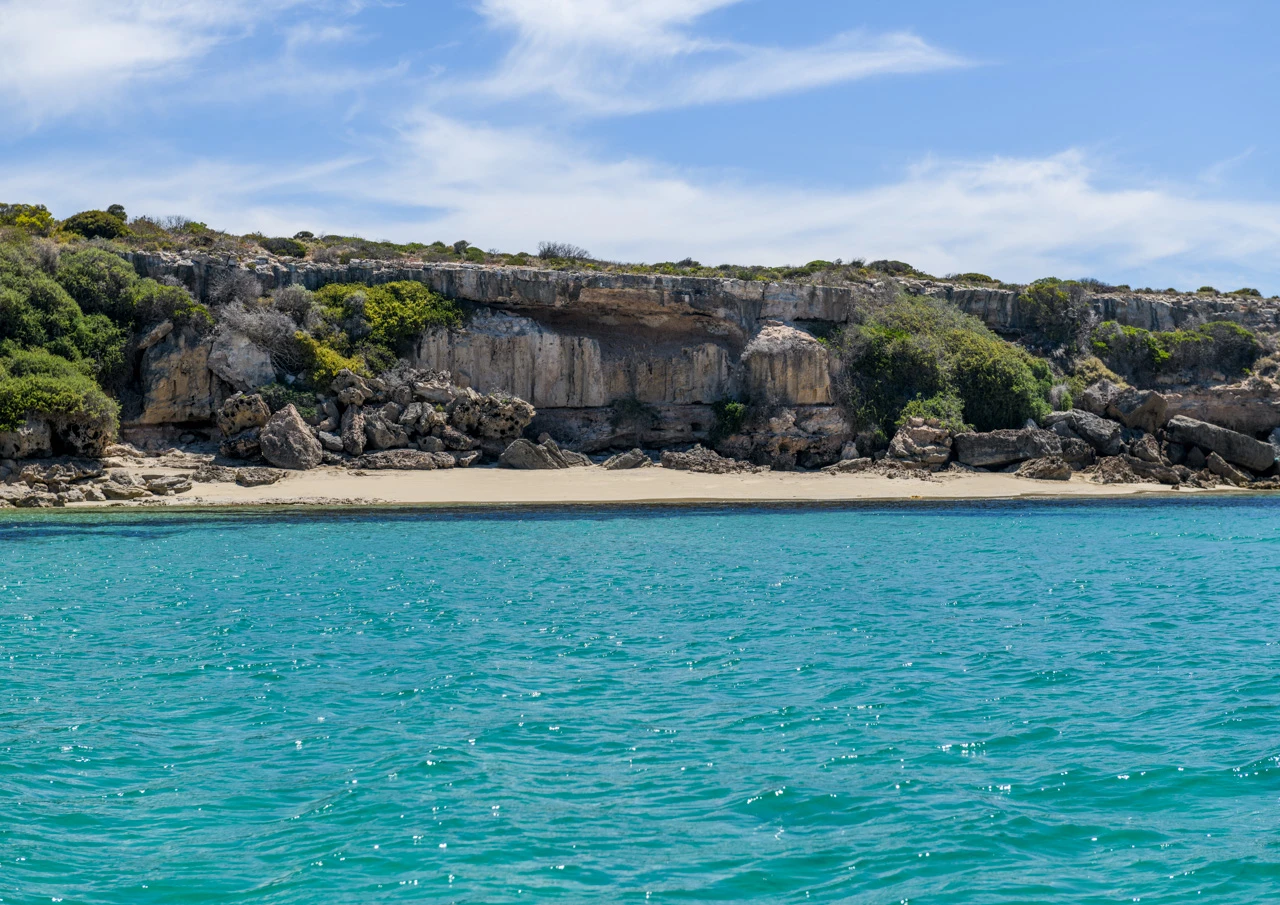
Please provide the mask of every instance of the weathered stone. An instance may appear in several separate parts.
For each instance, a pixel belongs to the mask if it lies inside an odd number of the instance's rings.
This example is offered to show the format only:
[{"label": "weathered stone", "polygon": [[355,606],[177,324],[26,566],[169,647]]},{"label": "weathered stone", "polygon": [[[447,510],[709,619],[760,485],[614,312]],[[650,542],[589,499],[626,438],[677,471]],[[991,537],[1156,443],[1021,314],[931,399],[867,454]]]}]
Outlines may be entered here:
[{"label": "weathered stone", "polygon": [[106,447],[103,452],[103,456],[115,458],[142,459],[147,458],[146,454],[130,444],[124,443],[115,443]]},{"label": "weathered stone", "polygon": [[152,476],[144,478],[146,489],[156,496],[166,496],[188,492],[193,488],[192,479],[182,475],[172,475],[168,476]]},{"label": "weathered stone", "polygon": [[1207,458],[1207,468],[1214,474],[1234,485],[1240,487],[1246,486],[1253,480],[1252,476],[1233,466],[1216,452],[1211,452]]},{"label": "weathered stone", "polygon": [[1248,435],[1267,434],[1280,428],[1280,382],[1260,375],[1252,375],[1239,383],[1232,385],[1181,389],[1178,393],[1167,393],[1169,417],[1183,416],[1221,426]]},{"label": "weathered stone", "polygon": [[366,449],[379,450],[407,447],[408,443],[408,433],[395,421],[389,421],[380,413],[365,415],[365,427]]},{"label": "weathered stone", "polygon": [[757,465],[766,465],[775,470],[791,470],[797,467],[817,468],[839,461],[844,447],[851,442],[849,426],[838,409],[832,406],[798,406],[779,409],[763,421],[752,420],[741,431],[717,442],[715,451],[726,457],[750,462]]},{"label": "weathered stone", "polygon": [[529,470],[552,470],[566,467],[543,445],[536,444],[526,439],[521,438],[512,441],[499,457],[499,463],[504,467]]},{"label": "weathered stone", "polygon": [[1096,382],[1085,389],[1078,401],[1078,407],[1090,413],[1100,417],[1107,417],[1107,410],[1113,400],[1118,397],[1124,388],[1108,380],[1104,379]]},{"label": "weathered stone", "polygon": [[237,393],[224,401],[217,414],[216,423],[223,437],[229,437],[254,428],[260,428],[266,424],[272,414],[262,395]]},{"label": "weathered stone", "polygon": [[344,406],[362,406],[373,396],[374,392],[368,381],[360,377],[349,370],[343,368],[336,376],[331,385],[332,391],[337,395],[339,403]]},{"label": "weathered stone", "polygon": [[1129,444],[1130,454],[1137,458],[1150,463],[1161,463],[1162,457],[1159,443],[1154,436],[1148,434],[1139,439],[1135,440]]},{"label": "weathered stone", "polygon": [[453,453],[452,456],[457,466],[464,468],[469,467],[481,459],[482,453],[478,450],[466,452],[461,452]]},{"label": "weathered stone", "polygon": [[34,491],[11,500],[12,504],[19,508],[51,508],[60,506],[65,504],[65,499],[59,499],[56,494],[43,491]]},{"label": "weathered stone", "polygon": [[1187,452],[1184,464],[1193,471],[1201,471],[1207,467],[1207,459],[1203,451],[1197,447],[1191,446]]},{"label": "weathered stone", "polygon": [[626,452],[616,454],[605,461],[601,466],[607,470],[620,470],[649,467],[653,465],[652,460],[639,447]]},{"label": "weathered stone", "polygon": [[1144,478],[1168,485],[1176,485],[1182,481],[1179,474],[1174,468],[1159,461],[1154,462],[1129,455],[1123,455],[1123,459],[1134,473]]},{"label": "weathered stone", "polygon": [[342,437],[324,430],[318,430],[316,434],[318,439],[325,450],[332,452],[342,452],[344,449],[344,443]]},{"label": "weathered stone", "polygon": [[281,468],[296,470],[306,470],[320,466],[323,456],[323,448],[293,405],[289,405],[274,414],[261,431],[259,439],[262,455],[271,464]]},{"label": "weathered stone", "polygon": [[274,469],[262,467],[248,467],[236,469],[235,483],[241,486],[250,487],[264,486],[276,483],[285,476],[285,472]]},{"label": "weathered stone", "polygon": [[1164,396],[1157,392],[1149,390],[1142,390],[1130,387],[1123,390],[1113,396],[1107,406],[1106,415],[1119,421],[1127,427],[1153,433],[1164,425],[1167,420],[1167,401]]},{"label": "weathered stone", "polygon": [[831,385],[830,358],[827,348],[810,334],[776,321],[767,321],[741,354],[744,388],[751,398],[773,400],[786,405],[830,404],[833,398]]},{"label": "weathered stone", "polygon": [[1122,449],[1121,425],[1116,422],[1082,410],[1073,410],[1065,413],[1066,422],[1073,432],[1090,444],[1099,455],[1106,456],[1118,455]]},{"label": "weathered stone", "polygon": [[396,449],[366,454],[354,463],[357,468],[373,470],[432,470],[455,467],[455,458],[445,453],[433,453],[404,449]]},{"label": "weathered stone", "polygon": [[19,459],[46,457],[52,455],[52,433],[49,423],[45,420],[28,416],[24,424],[12,431],[0,432],[0,458]]},{"label": "weathered stone", "polygon": [[1095,465],[1097,457],[1094,448],[1084,440],[1077,437],[1062,439],[1062,458],[1077,471]]},{"label": "weathered stone", "polygon": [[758,467],[748,463],[722,457],[712,450],[697,445],[687,452],[663,451],[660,464],[665,468],[715,474],[768,471],[768,466]]},{"label": "weathered stone", "polygon": [[1068,481],[1073,473],[1071,465],[1059,456],[1049,456],[1026,460],[1022,462],[1016,473],[1019,477],[1039,480]]},{"label": "weathered stone", "polygon": [[203,465],[190,475],[192,481],[203,483],[235,483],[237,474],[237,469],[225,466],[211,465]]},{"label": "weathered stone", "polygon": [[890,458],[909,464],[936,469],[944,465],[951,458],[952,442],[950,431],[934,423],[918,417],[910,419],[899,428],[891,441],[888,453]]},{"label": "weathered stone", "polygon": [[84,411],[70,415],[55,416],[51,421],[50,426],[54,436],[54,447],[63,453],[79,456],[102,456],[106,448],[111,445],[115,438],[116,428],[114,417],[106,412]]},{"label": "weathered stone", "polygon": [[219,446],[220,455],[226,458],[242,459],[246,460],[256,458],[261,454],[260,441],[261,429],[253,428],[227,438],[222,441]]},{"label": "weathered stone", "polygon": [[144,395],[141,423],[150,425],[171,423],[204,422],[212,420],[220,397],[208,360],[211,349],[211,339],[190,328],[173,330],[142,353],[141,376]]},{"label": "weathered stone", "polygon": [[1049,430],[1024,428],[1020,430],[1001,430],[984,433],[962,433],[954,437],[953,446],[957,460],[972,467],[997,468],[1034,458],[1058,457],[1062,455],[1061,439]]},{"label": "weathered stone", "polygon": [[451,426],[446,426],[442,431],[440,438],[447,450],[464,451],[475,449],[480,445],[479,441],[465,434]]},{"label": "weathered stone", "polygon": [[101,484],[99,488],[108,500],[131,500],[149,496],[149,491],[143,486],[119,483],[114,481]]},{"label": "weathered stone", "polygon": [[366,444],[366,436],[365,432],[366,420],[361,407],[357,404],[350,404],[343,414],[341,425],[341,436],[345,452],[350,456],[357,457],[363,454]]},{"label": "weathered stone", "polygon": [[857,457],[859,458],[844,459],[832,465],[822,468],[823,473],[834,474],[855,473],[869,470],[874,467],[874,460],[869,457]]},{"label": "weathered stone", "polygon": [[1181,416],[1176,416],[1167,423],[1166,430],[1170,440],[1196,446],[1203,450],[1215,452],[1227,461],[1255,472],[1265,472],[1276,462],[1276,449],[1269,444],[1221,427]]},{"label": "weathered stone", "polygon": [[463,433],[483,440],[490,440],[506,443],[518,437],[533,419],[535,412],[533,406],[518,397],[510,396],[477,396],[468,394],[456,397],[446,409],[449,424]]},{"label": "weathered stone", "polygon": [[418,447],[421,451],[433,453],[442,452],[444,449],[444,443],[440,438],[432,436],[424,436],[418,442]]},{"label": "weathered stone", "polygon": [[224,326],[216,330],[208,356],[208,368],[236,391],[245,393],[274,382],[275,374],[270,353],[255,344],[247,337]]}]

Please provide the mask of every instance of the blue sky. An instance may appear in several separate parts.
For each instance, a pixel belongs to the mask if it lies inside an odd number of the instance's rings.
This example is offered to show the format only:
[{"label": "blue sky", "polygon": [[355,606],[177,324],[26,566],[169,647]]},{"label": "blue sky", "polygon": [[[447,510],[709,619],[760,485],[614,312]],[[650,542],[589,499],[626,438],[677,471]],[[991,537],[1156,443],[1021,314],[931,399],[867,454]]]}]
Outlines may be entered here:
[{"label": "blue sky", "polygon": [[229,230],[291,234],[301,228],[400,240],[466,239],[487,249],[532,250],[544,238],[575,242],[603,257],[637,262],[694,257],[706,263],[802,263],[813,258],[894,257],[935,273],[979,270],[1008,280],[1090,276],[1139,285],[1280,289],[1280,192],[1276,184],[1280,61],[1271,45],[1280,29],[1280,4],[1259,2],[842,2],[831,0],[441,0],[415,3],[366,0],[40,0],[0,0],[0,200],[45,202],[58,215],[119,202],[133,214],[183,214]]}]

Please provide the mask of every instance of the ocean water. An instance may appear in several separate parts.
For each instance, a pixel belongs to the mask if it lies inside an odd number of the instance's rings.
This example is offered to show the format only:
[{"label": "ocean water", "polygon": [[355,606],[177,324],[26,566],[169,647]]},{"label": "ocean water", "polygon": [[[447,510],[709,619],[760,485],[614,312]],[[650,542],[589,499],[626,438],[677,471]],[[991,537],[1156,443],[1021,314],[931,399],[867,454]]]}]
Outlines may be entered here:
[{"label": "ocean water", "polygon": [[1257,500],[515,513],[0,514],[0,901],[85,903],[664,902],[1267,903],[1280,898],[1280,504]]}]

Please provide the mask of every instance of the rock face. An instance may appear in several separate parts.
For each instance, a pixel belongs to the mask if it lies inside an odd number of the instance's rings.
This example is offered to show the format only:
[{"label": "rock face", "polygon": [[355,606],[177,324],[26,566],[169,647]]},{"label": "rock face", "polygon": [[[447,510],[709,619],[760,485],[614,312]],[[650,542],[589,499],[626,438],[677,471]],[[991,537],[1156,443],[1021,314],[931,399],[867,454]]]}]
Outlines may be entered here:
[{"label": "rock face", "polygon": [[1214,424],[1249,435],[1264,435],[1280,428],[1280,384],[1265,377],[1255,376],[1235,385],[1210,387],[1201,389],[1185,389],[1176,394],[1168,394],[1168,413],[1171,417],[1179,415]]},{"label": "rock face", "polygon": [[851,438],[851,432],[841,412],[833,406],[798,406],[778,409],[767,418],[748,424],[741,433],[729,436],[716,445],[716,451],[721,454],[778,470],[791,470],[797,467],[816,468],[838,461],[844,446]]},{"label": "rock face", "polygon": [[241,334],[224,327],[215,333],[207,360],[209,369],[236,391],[245,393],[274,382],[276,374],[269,353]]},{"label": "rock face", "polygon": [[230,437],[250,429],[264,427],[271,415],[270,409],[260,395],[246,395],[239,393],[226,400],[218,411],[216,421],[219,430],[223,437]]},{"label": "rock face", "polygon": [[954,436],[954,447],[957,460],[963,464],[973,467],[998,468],[1035,458],[1058,457],[1062,455],[1061,439],[1052,432],[1037,428],[1026,428],[1019,430],[1000,430],[987,433],[964,433]]},{"label": "rock face", "polygon": [[13,431],[0,432],[0,458],[11,459],[20,459],[46,457],[52,455],[52,434],[50,426],[46,421],[28,417],[25,423]]},{"label": "rock face", "polygon": [[896,432],[890,444],[888,455],[891,459],[912,465],[936,470],[947,463],[951,456],[952,440],[950,432],[935,422],[931,423],[922,418],[911,418]]},{"label": "rock face", "polygon": [[262,430],[259,440],[263,457],[274,466],[293,470],[305,470],[317,467],[323,461],[323,450],[319,442],[293,405],[288,405],[273,416]]},{"label": "rock face", "polygon": [[1152,433],[1164,425],[1167,418],[1168,401],[1158,392],[1119,386],[1107,380],[1101,380],[1087,388],[1081,397],[1081,408],[1097,416],[1113,419],[1126,427]]},{"label": "rock face", "polygon": [[1198,447],[1203,450],[1216,453],[1227,461],[1255,472],[1267,471],[1276,460],[1276,451],[1271,445],[1221,427],[1181,416],[1169,419],[1166,430],[1171,441]]},{"label": "rock face", "polygon": [[141,375],[144,392],[143,408],[140,423],[147,425],[174,423],[208,422],[212,420],[220,398],[214,375],[209,366],[211,340],[190,329],[175,329],[171,330],[142,353]]}]

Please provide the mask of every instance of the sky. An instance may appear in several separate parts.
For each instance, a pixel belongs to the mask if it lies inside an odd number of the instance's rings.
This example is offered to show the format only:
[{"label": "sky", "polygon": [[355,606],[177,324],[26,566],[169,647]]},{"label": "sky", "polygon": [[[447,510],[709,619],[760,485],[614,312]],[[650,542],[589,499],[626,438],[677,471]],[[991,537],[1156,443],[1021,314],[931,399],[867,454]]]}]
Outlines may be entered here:
[{"label": "sky", "polygon": [[935,274],[979,271],[1009,281],[1090,277],[1137,286],[1280,289],[1280,54],[1280,3],[1242,0],[1075,0],[1071,4],[944,0],[209,0],[0,0],[0,201],[47,204],[57,217],[119,202],[133,215],[183,215],[229,231],[289,235],[303,229],[401,241],[467,240],[486,249],[535,251],[540,240],[572,242],[607,260],[656,262],[691,257],[704,263],[802,264],[812,259],[896,258]]}]

